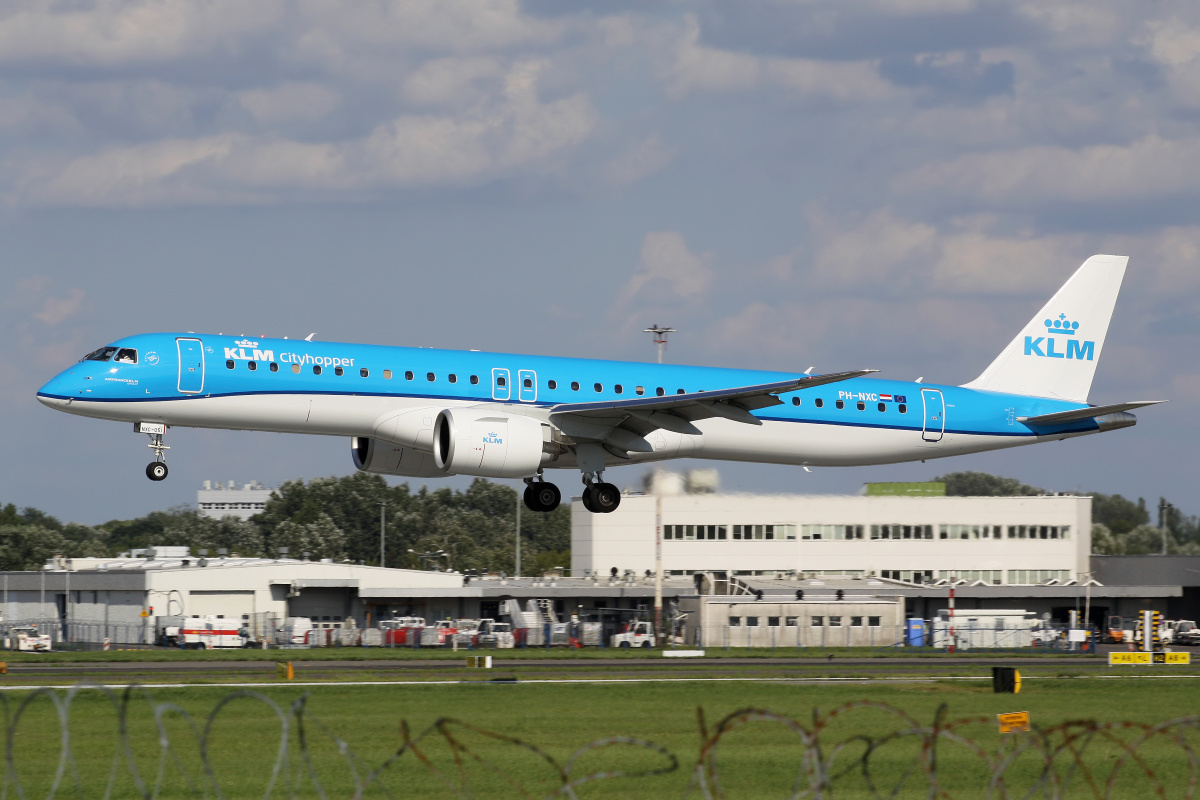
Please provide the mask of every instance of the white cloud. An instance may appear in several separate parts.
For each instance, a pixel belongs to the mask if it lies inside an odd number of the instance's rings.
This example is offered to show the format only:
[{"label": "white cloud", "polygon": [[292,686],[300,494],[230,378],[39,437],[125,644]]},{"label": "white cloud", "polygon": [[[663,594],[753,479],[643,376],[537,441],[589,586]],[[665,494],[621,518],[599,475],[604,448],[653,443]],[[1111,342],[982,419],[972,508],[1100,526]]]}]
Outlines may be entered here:
[{"label": "white cloud", "polygon": [[405,114],[378,126],[364,137],[346,142],[301,142],[275,137],[231,133],[188,139],[171,139],[124,147],[115,147],[59,163],[46,157],[33,163],[25,171],[9,201],[16,204],[82,206],[143,206],[152,204],[241,203],[288,199],[296,189],[310,193],[306,196],[346,195],[416,186],[468,184],[492,180],[514,169],[550,169],[554,160],[589,138],[598,116],[586,95],[576,94],[543,104],[537,95],[538,62],[522,62],[509,71],[500,98],[457,116]]},{"label": "white cloud", "polygon": [[503,73],[504,67],[499,59],[488,57],[451,57],[430,60],[422,65],[405,79],[401,89],[404,97],[411,102],[431,106],[455,105],[481,101],[486,95],[483,89],[476,85],[482,79],[497,77]]},{"label": "white cloud", "polygon": [[669,300],[699,300],[707,291],[713,280],[714,274],[711,267],[712,255],[707,253],[697,255],[690,251],[682,234],[676,231],[658,231],[645,234],[641,254],[640,270],[633,275],[622,290],[616,305],[622,307],[644,294],[666,295]]},{"label": "white cloud", "polygon": [[931,163],[901,175],[893,183],[898,192],[935,193],[974,198],[1002,205],[1040,205],[1057,201],[1089,202],[1119,200],[1127,201],[1195,193],[1197,189],[1194,171],[1189,168],[1200,160],[1200,137],[1166,139],[1156,135],[1148,135],[1128,145],[1095,145],[1076,149],[1054,146],[1037,145],[1005,151],[966,155],[950,161]]},{"label": "white cloud", "polygon": [[807,59],[765,58],[721,49],[700,43],[700,26],[694,18],[689,17],[674,47],[669,65],[664,70],[664,80],[668,93],[677,99],[697,91],[718,92],[735,92],[763,86],[781,89],[799,96],[843,100],[864,100],[878,98],[899,91],[880,78],[871,64],[864,61],[823,61]]},{"label": "white cloud", "polygon": [[287,83],[270,89],[247,90],[238,94],[238,102],[259,122],[273,124],[318,119],[332,112],[338,105],[340,99],[337,92],[322,85],[311,83]]},{"label": "white cloud", "polygon": [[68,293],[68,297],[49,297],[45,299],[40,310],[34,316],[47,325],[56,325],[73,316],[81,309],[85,296],[85,292],[78,288],[72,288]]},{"label": "white cloud", "polygon": [[607,182],[619,186],[632,184],[665,168],[675,157],[675,151],[666,145],[656,133],[632,145],[616,157],[610,160],[604,167],[604,178]]}]

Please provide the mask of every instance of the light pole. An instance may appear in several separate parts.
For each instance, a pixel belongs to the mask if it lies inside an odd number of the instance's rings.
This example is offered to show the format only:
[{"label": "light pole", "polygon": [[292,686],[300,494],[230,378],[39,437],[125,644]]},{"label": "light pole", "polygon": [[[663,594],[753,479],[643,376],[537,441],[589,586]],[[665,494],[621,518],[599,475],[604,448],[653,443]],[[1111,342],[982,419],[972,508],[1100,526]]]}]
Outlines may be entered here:
[{"label": "light pole", "polygon": [[643,331],[654,335],[654,341],[657,346],[657,363],[663,364],[663,352],[664,348],[667,343],[667,335],[672,332],[676,332],[676,330],[668,327],[663,327],[655,324]]},{"label": "light pole", "polygon": [[520,578],[522,573],[521,554],[521,510],[523,503],[522,495],[519,491],[517,494],[516,511],[515,548],[515,577]]},{"label": "light pole", "polygon": [[385,543],[386,521],[385,511],[389,501],[376,501],[380,507],[380,566],[385,568]]},{"label": "light pole", "polygon": [[448,562],[449,554],[443,550],[433,551],[418,552],[410,548],[408,552],[418,557],[424,565],[442,558],[446,558],[448,568]]}]

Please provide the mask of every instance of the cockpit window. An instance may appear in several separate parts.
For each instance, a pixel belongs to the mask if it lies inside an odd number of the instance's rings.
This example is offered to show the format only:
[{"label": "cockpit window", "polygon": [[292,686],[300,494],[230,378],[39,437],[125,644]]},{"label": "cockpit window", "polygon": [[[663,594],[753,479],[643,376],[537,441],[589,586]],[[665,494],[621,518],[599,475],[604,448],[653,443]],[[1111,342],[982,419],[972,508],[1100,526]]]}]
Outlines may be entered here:
[{"label": "cockpit window", "polygon": [[122,363],[138,364],[138,355],[137,350],[129,348],[123,348],[118,351],[114,361]]},{"label": "cockpit window", "polygon": [[108,361],[112,359],[113,355],[117,352],[118,348],[114,347],[103,347],[88,354],[81,360],[104,361]]}]

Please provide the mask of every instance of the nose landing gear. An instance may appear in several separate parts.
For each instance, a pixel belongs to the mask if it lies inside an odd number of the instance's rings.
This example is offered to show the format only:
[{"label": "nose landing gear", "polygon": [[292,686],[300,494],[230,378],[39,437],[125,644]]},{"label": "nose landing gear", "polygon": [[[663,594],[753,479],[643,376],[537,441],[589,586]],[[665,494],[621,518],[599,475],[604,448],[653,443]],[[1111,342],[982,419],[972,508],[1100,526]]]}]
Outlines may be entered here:
[{"label": "nose landing gear", "polygon": [[167,426],[162,423],[135,423],[135,432],[146,433],[150,439],[148,446],[154,451],[155,460],[146,466],[146,474],[149,479],[156,482],[164,480],[168,474],[168,469],[165,459],[165,452],[170,447],[163,444],[163,439]]}]

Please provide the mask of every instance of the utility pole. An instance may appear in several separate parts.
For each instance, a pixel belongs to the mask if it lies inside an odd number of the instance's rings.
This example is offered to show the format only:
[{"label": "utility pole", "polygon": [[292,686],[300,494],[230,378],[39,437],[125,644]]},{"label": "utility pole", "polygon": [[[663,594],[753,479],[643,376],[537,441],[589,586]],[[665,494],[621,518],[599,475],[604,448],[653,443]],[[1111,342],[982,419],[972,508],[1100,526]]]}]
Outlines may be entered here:
[{"label": "utility pole", "polygon": [[1164,556],[1168,554],[1168,538],[1169,512],[1175,509],[1173,505],[1165,500],[1165,498],[1160,497],[1160,502],[1158,508],[1158,526],[1160,530],[1162,539],[1161,552]]},{"label": "utility pole", "polygon": [[517,494],[516,513],[515,548],[515,577],[520,578],[522,573],[521,554],[521,510],[523,503],[522,495],[519,491]]},{"label": "utility pole", "polygon": [[380,506],[380,566],[385,567],[385,547],[386,519],[385,512],[389,501],[377,501]]},{"label": "utility pole", "polygon": [[655,617],[654,621],[656,640],[660,646],[664,646],[663,641],[662,613],[663,607],[663,574],[662,551],[662,501],[661,486],[655,485],[656,510],[655,525],[655,587],[654,608]]},{"label": "utility pole", "polygon": [[657,363],[663,364],[663,352],[667,342],[667,335],[672,332],[676,332],[676,330],[668,327],[663,327],[655,324],[643,331],[654,335],[654,342],[657,346]]}]

